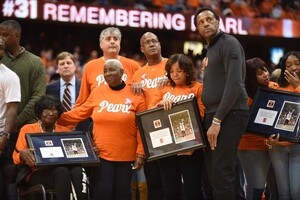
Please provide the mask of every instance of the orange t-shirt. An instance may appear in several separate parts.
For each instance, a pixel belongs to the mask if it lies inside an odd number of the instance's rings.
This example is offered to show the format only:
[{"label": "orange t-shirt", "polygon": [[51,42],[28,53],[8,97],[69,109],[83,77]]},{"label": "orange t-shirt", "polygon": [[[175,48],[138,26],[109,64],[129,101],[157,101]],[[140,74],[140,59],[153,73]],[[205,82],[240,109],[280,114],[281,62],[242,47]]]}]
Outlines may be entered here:
[{"label": "orange t-shirt", "polygon": [[[18,152],[15,150],[13,153],[13,160],[15,164],[20,164],[21,162],[20,157],[20,153],[22,150],[26,149],[30,148],[29,147],[26,140],[26,134],[29,133],[39,133],[43,132],[41,128],[40,127],[39,123],[35,123],[31,124],[28,124],[23,126],[20,131],[19,134],[16,144],[15,149],[17,149],[20,152]],[[56,125],[55,128],[54,132],[69,132],[72,131],[68,128],[60,125]],[[32,167],[32,172],[26,178],[27,182],[29,179],[31,174],[37,169],[34,167],[33,169]]]},{"label": "orange t-shirt", "polygon": [[[87,99],[93,89],[101,85],[105,85],[107,84],[105,81],[103,74],[104,65],[105,61],[103,57],[100,57],[100,58],[92,60],[86,64],[84,72],[82,77],[80,91],[74,107],[77,107],[83,104]],[[122,56],[119,56],[119,60],[122,64],[123,65],[124,73],[122,78],[126,84],[132,84],[132,79],[135,72],[139,69],[140,69],[140,65],[135,61]]]},{"label": "orange t-shirt", "polygon": [[153,108],[157,106],[155,105],[160,102],[162,100],[169,99],[173,100],[174,103],[176,103],[183,100],[189,99],[195,97],[197,100],[198,105],[202,119],[203,119],[204,115],[204,112],[205,108],[201,100],[202,90],[202,83],[197,82],[193,82],[191,86],[179,86],[177,85],[173,88],[170,84],[159,90],[157,88],[154,94],[153,98],[149,106],[149,108]]},{"label": "orange t-shirt", "polygon": [[127,85],[122,89],[117,91],[110,88],[108,84],[100,87],[96,87],[92,92],[84,104],[69,111],[64,113],[58,121],[59,124],[68,124],[77,123],[90,116],[93,120],[94,124],[93,131],[93,137],[94,145],[99,149],[99,157],[111,161],[134,161],[137,153],[140,154],[144,154],[144,152],[140,136],[137,125],[135,114],[142,111],[146,110],[145,103],[143,95],[135,96],[131,91],[131,87]]},{"label": "orange t-shirt", "polygon": [[166,63],[168,59],[164,58],[159,64],[148,66],[150,65],[146,65],[134,73],[133,80],[134,83],[139,82],[141,82],[143,88],[143,92],[145,96],[146,106],[149,110],[149,104],[150,104],[153,97],[154,93],[156,90],[158,81],[162,79],[166,73],[165,70],[165,63]]}]

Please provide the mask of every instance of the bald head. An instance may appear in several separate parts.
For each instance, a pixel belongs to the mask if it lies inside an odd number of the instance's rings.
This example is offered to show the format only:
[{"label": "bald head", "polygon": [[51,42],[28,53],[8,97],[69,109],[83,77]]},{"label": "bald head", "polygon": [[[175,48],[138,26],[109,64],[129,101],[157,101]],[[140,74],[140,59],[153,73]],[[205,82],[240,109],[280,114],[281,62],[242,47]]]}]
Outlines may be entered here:
[{"label": "bald head", "polygon": [[147,32],[143,34],[140,40],[140,45],[143,46],[144,45],[144,41],[147,40],[145,39],[151,37],[152,38],[156,38],[157,42],[158,41],[158,37],[153,33],[151,32]]}]

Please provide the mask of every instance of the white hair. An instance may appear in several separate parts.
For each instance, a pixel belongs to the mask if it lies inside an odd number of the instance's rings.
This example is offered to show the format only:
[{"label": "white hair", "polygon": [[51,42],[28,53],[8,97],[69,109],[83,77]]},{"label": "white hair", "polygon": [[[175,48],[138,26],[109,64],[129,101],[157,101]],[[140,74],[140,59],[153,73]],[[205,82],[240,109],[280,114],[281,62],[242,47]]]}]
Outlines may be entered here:
[{"label": "white hair", "polygon": [[119,68],[119,69],[123,69],[122,63],[118,60],[116,59],[108,59],[107,61],[106,59],[104,66],[115,66]]}]

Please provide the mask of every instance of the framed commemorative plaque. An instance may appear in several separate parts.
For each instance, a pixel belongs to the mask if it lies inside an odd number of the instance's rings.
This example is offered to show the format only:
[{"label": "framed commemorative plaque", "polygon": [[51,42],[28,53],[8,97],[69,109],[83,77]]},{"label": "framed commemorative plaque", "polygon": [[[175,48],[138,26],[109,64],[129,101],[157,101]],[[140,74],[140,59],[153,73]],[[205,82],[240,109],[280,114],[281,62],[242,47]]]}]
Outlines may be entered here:
[{"label": "framed commemorative plaque", "polygon": [[253,104],[250,110],[250,116],[246,130],[248,132],[260,134],[264,136],[268,137],[273,134],[280,134],[280,140],[284,141],[297,142],[299,141],[299,126],[300,104],[300,94],[265,88],[259,88],[254,98]]},{"label": "framed commemorative plaque", "polygon": [[37,168],[52,165],[59,165],[80,164],[84,166],[93,166],[101,164],[98,157],[95,152],[93,147],[93,143],[89,134],[81,131],[77,131],[75,132],[66,132],[44,133],[26,133],[26,139],[28,144],[30,148],[34,149],[34,154]]},{"label": "framed commemorative plaque", "polygon": [[138,124],[147,160],[150,161],[192,150],[205,147],[205,142],[203,134],[202,124],[197,103],[195,98],[179,102],[172,107],[172,109],[165,111],[162,107],[156,108],[135,114],[137,115]]}]

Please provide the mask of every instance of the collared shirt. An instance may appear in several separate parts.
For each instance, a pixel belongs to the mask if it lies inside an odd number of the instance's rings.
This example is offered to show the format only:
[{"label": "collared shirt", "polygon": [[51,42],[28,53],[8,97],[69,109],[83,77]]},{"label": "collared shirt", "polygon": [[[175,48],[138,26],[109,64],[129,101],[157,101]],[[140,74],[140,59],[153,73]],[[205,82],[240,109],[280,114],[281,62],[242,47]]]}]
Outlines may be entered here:
[{"label": "collared shirt", "polygon": [[15,59],[20,55],[25,52],[25,48],[21,46],[20,45],[20,50],[16,56],[15,57],[8,51],[6,51],[7,56],[13,60]]},{"label": "collared shirt", "polygon": [[[70,91],[71,95],[71,107],[73,108],[74,104],[75,106],[76,96],[76,87],[75,89],[76,81],[75,76],[73,76],[73,78],[69,81],[70,85],[68,87]],[[63,95],[66,88],[66,83],[61,77],[60,79],[60,101],[64,100],[63,99]]]}]

